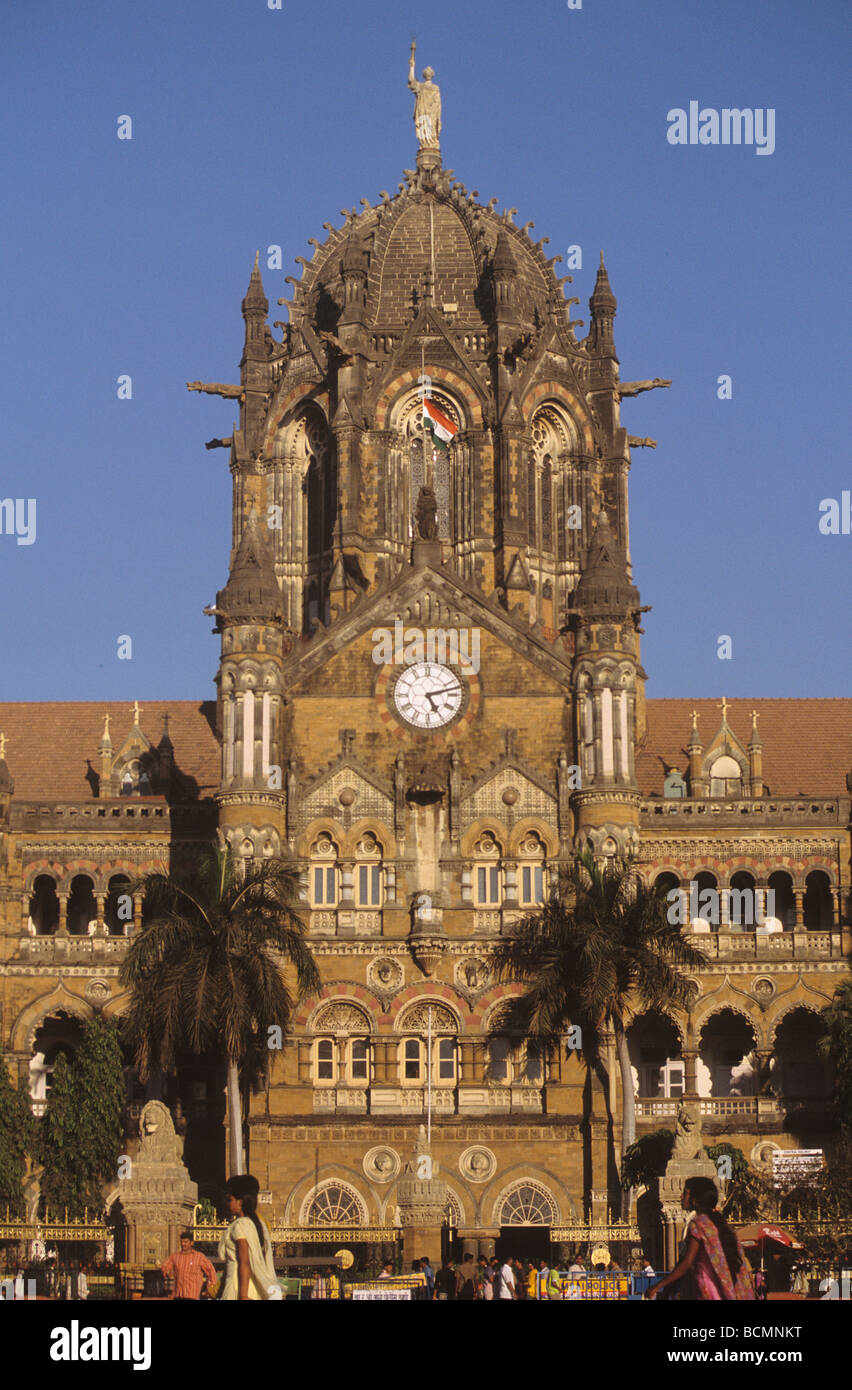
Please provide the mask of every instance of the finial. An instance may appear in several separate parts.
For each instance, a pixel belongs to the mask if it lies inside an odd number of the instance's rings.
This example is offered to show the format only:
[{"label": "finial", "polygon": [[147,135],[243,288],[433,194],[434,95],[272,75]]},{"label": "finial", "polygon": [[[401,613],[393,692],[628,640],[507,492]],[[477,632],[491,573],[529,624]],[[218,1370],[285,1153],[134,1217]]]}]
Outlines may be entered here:
[{"label": "finial", "polygon": [[139,717],[143,711],[143,709],[139,704],[138,700],[135,700],[132,709],[134,716],[134,726],[139,727]]},{"label": "finial", "polygon": [[605,268],[604,253],[601,248],[600,255],[600,268]]},{"label": "finial", "polygon": [[5,754],[7,737],[4,733],[0,733],[0,759],[5,759]]},{"label": "finial", "polygon": [[716,706],[722,710],[722,720],[723,724],[727,724],[727,711],[729,707],[729,703],[725,697],[723,697],[720,705]]},{"label": "finial", "polygon": [[256,252],[254,264],[254,270],[257,271],[259,270],[259,248]]},{"label": "finial", "polygon": [[110,742],[110,731],[109,727],[111,718],[109,712],[105,712],[104,719],[104,728],[102,738],[102,742]]}]

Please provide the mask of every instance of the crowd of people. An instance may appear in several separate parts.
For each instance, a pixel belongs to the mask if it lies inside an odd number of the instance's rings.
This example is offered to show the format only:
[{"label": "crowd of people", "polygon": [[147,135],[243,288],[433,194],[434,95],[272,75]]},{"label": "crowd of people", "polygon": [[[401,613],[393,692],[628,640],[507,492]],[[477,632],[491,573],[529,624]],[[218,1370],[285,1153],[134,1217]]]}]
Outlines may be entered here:
[{"label": "crowd of people", "polygon": [[[624,1274],[624,1270],[613,1260],[588,1267],[582,1256],[577,1255],[566,1268],[551,1267],[545,1258],[533,1262],[510,1256],[489,1259],[468,1254],[460,1262],[447,1258],[436,1270],[427,1256],[414,1260],[411,1267],[412,1274],[425,1274],[425,1283],[415,1296],[428,1301],[556,1300],[565,1298],[565,1283],[590,1274]],[[654,1271],[647,1260],[642,1260],[640,1272],[652,1276]],[[380,1278],[392,1278],[393,1267],[390,1262],[385,1265]]]}]

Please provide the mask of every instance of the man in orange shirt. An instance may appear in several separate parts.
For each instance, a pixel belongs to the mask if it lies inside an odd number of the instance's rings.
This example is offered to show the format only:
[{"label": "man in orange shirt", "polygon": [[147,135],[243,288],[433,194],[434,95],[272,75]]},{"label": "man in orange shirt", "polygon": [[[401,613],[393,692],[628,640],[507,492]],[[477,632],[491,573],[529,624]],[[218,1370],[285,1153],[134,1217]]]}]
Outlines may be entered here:
[{"label": "man in orange shirt", "polygon": [[217,1279],[215,1270],[209,1259],[201,1252],[194,1249],[192,1232],[184,1231],[180,1237],[180,1251],[169,1256],[161,1267],[162,1274],[174,1278],[173,1299],[199,1301],[203,1280],[207,1279],[209,1288],[216,1285]]}]

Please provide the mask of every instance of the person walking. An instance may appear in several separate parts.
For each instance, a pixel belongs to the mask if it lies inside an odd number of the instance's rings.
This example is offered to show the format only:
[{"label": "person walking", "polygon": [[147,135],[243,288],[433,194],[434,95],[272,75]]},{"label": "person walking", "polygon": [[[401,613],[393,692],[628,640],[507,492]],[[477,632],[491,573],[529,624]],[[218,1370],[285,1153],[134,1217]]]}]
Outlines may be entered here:
[{"label": "person walking", "polygon": [[435,1273],[434,1290],[434,1296],[437,1301],[456,1301],[456,1294],[457,1274],[451,1258],[446,1258],[443,1262],[441,1268]]},{"label": "person walking", "polygon": [[208,1257],[194,1247],[192,1231],[184,1230],[179,1237],[180,1248],[178,1252],[172,1253],[160,1267],[164,1276],[172,1278],[174,1282],[171,1296],[174,1301],[197,1301],[201,1298],[202,1287],[206,1278],[208,1286],[208,1295],[217,1284],[216,1272]]},{"label": "person walking", "polygon": [[435,1294],[435,1272],[428,1256],[421,1257],[420,1264],[421,1271],[426,1277],[427,1293],[424,1301],[433,1301]]},{"label": "person walking", "polygon": [[546,1259],[542,1258],[539,1261],[539,1267],[535,1274],[535,1298],[540,1301],[548,1299],[547,1286],[550,1270]]},{"label": "person walking", "polygon": [[560,1276],[560,1272],[555,1264],[549,1271],[545,1286],[545,1295],[548,1300],[552,1301],[561,1300],[563,1296],[562,1282]]},{"label": "person walking", "polygon": [[511,1260],[508,1256],[499,1270],[500,1283],[498,1291],[498,1298],[502,1301],[510,1301],[517,1298],[517,1291],[515,1273]]},{"label": "person walking", "polygon": [[456,1301],[473,1301],[477,1296],[479,1277],[472,1253],[468,1252],[464,1257],[456,1274]]},{"label": "person walking", "polygon": [[267,1226],[255,1215],[260,1184],[253,1176],[247,1174],[230,1177],[225,1187],[227,1211],[234,1218],[219,1243],[219,1258],[224,1261],[225,1270],[220,1301],[252,1301],[281,1299],[282,1293],[273,1264],[271,1237]]},{"label": "person walking", "polygon": [[697,1176],[686,1179],[681,1202],[683,1210],[696,1212],[687,1228],[685,1252],[674,1269],[648,1291],[647,1297],[653,1301],[664,1288],[686,1280],[680,1296],[705,1301],[755,1300],[755,1294],[747,1262],[739,1239],[724,1217],[717,1211],[718,1193],[716,1185],[709,1177]]}]

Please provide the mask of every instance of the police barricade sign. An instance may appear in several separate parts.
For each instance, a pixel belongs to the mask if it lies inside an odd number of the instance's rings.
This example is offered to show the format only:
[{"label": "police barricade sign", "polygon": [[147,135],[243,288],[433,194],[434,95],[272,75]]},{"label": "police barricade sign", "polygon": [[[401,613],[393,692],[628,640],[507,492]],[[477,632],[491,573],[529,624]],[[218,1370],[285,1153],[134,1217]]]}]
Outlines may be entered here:
[{"label": "police barricade sign", "polygon": [[349,1286],[351,1299],[360,1301],[377,1300],[404,1300],[409,1301],[414,1298],[416,1290],[427,1284],[426,1274],[412,1274],[402,1276],[392,1276],[386,1279],[379,1279]]},{"label": "police barricade sign", "polygon": [[631,1294],[631,1278],[627,1273],[587,1273],[580,1275],[560,1275],[561,1299],[586,1301],[593,1300],[627,1300]]}]

